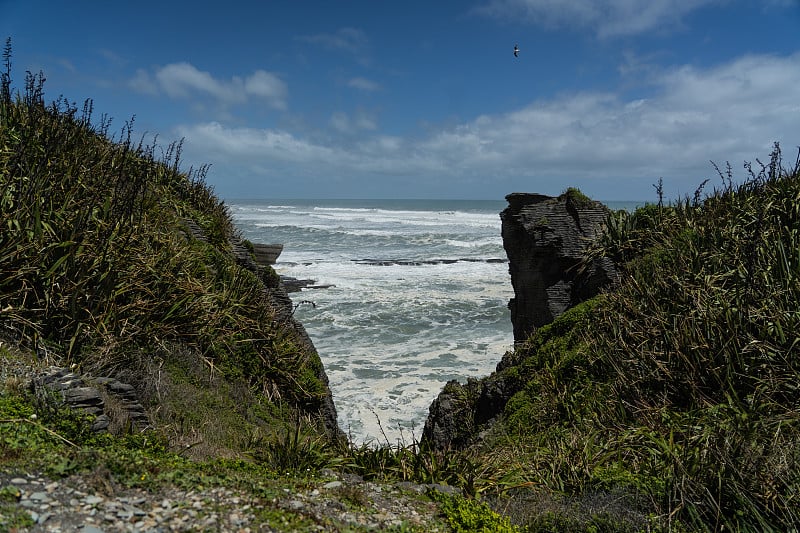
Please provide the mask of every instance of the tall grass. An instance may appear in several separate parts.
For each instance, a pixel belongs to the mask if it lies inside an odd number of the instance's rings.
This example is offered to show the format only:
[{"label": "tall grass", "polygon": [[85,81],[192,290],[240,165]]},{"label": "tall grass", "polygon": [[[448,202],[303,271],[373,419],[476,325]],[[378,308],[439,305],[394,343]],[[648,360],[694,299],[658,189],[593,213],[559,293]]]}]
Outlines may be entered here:
[{"label": "tall grass", "polygon": [[496,425],[487,446],[505,450],[509,462],[528,466],[525,476],[532,486],[584,498],[597,491],[614,492],[645,514],[652,514],[654,527],[679,531],[788,531],[800,524],[798,493],[800,486],[800,255],[800,158],[786,169],[777,143],[767,162],[744,165],[748,177],[737,186],[730,167],[719,172],[722,184],[704,197],[705,181],[694,195],[670,204],[647,205],[633,213],[611,213],[605,233],[589,257],[612,257],[622,270],[619,285],[570,311],[538,331],[510,357],[501,375],[514,394],[506,406],[502,424]]},{"label": "tall grass", "polygon": [[[237,265],[230,253],[230,240],[238,238],[226,208],[205,182],[207,166],[185,172],[180,169],[181,143],[172,143],[165,149],[133,139],[133,118],[125,123],[118,134],[109,136],[109,118],[93,123],[91,100],[79,107],[63,98],[45,104],[43,74],[26,73],[23,91],[13,89],[10,42],[6,43],[0,89],[0,333],[69,362],[113,372],[130,368],[139,358],[151,358],[165,346],[181,346],[194,351],[212,370],[247,380],[255,390],[266,391],[272,399],[315,411],[326,393],[318,357],[308,350],[292,328],[280,321],[265,295],[265,286],[259,275]],[[192,239],[182,224],[189,217],[202,227],[205,240]]]},{"label": "tall grass", "polygon": [[594,347],[615,370],[614,391],[630,417],[661,434],[667,478],[676,492],[676,510],[694,522],[713,528],[783,529],[799,519],[796,493],[800,479],[797,442],[800,435],[800,368],[797,363],[800,341],[800,164],[785,170],[777,144],[767,164],[746,165],[749,176],[743,184],[734,187],[730,172],[720,175],[724,186],[701,203],[687,199],[670,208],[663,223],[652,228],[662,242],[628,263],[626,280],[618,290],[608,295],[608,305],[600,315]]}]

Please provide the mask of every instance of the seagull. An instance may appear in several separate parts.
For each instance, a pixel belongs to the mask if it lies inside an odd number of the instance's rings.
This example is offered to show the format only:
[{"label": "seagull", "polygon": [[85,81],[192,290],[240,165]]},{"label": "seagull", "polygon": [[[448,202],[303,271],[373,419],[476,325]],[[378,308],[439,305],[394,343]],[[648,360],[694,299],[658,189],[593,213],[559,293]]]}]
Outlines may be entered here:
[{"label": "seagull", "polygon": [[519,51],[518,45],[515,44],[513,53],[515,57],[518,57]]}]

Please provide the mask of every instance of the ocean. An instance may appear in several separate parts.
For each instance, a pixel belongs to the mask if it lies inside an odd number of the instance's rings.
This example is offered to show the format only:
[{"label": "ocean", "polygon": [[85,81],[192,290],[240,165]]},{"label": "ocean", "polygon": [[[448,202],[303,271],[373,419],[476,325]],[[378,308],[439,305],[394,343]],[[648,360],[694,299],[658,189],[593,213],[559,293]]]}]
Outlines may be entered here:
[{"label": "ocean", "polygon": [[[295,316],[304,324],[323,361],[343,430],[357,443],[408,443],[420,437],[430,404],[447,381],[482,377],[492,372],[506,350],[513,348],[513,334],[507,302],[514,296],[501,236],[500,212],[508,205],[505,201],[429,200],[233,200],[227,202],[234,220],[245,238],[257,243],[279,243],[285,246],[274,268],[279,274],[313,281],[327,287],[290,294],[296,306]],[[611,208],[628,208],[637,204],[609,203]]]}]

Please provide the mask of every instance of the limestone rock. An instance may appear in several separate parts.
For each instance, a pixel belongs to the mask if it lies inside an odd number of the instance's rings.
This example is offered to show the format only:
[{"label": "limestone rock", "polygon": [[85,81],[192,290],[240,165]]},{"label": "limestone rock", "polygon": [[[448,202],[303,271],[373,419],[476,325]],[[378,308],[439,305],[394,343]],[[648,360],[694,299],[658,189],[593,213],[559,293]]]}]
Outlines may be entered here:
[{"label": "limestone rock", "polygon": [[54,402],[96,417],[92,425],[94,431],[107,431],[114,419],[121,427],[130,423],[133,427],[141,430],[149,426],[149,419],[145,410],[139,401],[134,388],[130,385],[109,377],[95,378],[86,374],[78,375],[65,368],[53,366],[33,376],[29,383],[29,388],[42,399],[49,402]]},{"label": "limestone rock", "polygon": [[535,329],[551,322],[568,308],[595,295],[604,286],[617,278],[616,270],[610,261],[597,261],[582,273],[578,273],[578,266],[588,246],[600,233],[609,211],[602,203],[590,200],[579,193],[569,191],[557,198],[539,194],[513,193],[505,197],[510,206],[501,213],[503,242],[509,261],[509,270],[515,295],[509,303],[515,342],[523,342]]},{"label": "limestone rock", "polygon": [[[578,268],[589,245],[599,236],[609,211],[602,203],[590,200],[573,189],[558,197],[535,194],[512,193],[506,197],[509,205],[501,214],[503,243],[509,260],[509,269],[515,296],[509,303],[515,342],[524,342],[536,329],[549,323],[569,308],[596,295],[604,286],[617,280],[618,273],[610,260],[596,261],[579,273]],[[487,377],[461,385],[456,382],[449,382],[431,405],[421,440],[436,449],[463,448],[480,439],[483,434],[503,412],[508,402],[525,384],[525,378],[517,373],[504,371],[517,364],[513,352],[508,352],[498,365],[497,371]]]},{"label": "limestone rock", "polygon": [[448,382],[429,408],[429,414],[423,430],[422,440],[438,450],[457,449],[466,445],[470,440],[474,424],[472,396],[473,398],[475,391],[475,382],[471,381],[466,385],[462,385],[456,380]]}]

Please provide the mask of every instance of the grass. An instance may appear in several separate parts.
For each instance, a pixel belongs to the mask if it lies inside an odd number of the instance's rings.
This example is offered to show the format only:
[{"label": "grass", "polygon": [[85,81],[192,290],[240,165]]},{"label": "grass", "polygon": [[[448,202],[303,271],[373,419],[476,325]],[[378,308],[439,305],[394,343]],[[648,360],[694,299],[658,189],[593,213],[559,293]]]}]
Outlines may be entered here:
[{"label": "grass", "polygon": [[[644,528],[672,531],[786,531],[798,524],[797,493],[800,483],[798,367],[800,272],[800,161],[785,169],[777,143],[767,163],[746,164],[747,180],[735,186],[731,170],[720,171],[721,186],[703,198],[704,182],[693,197],[670,204],[647,205],[631,214],[620,212],[610,214],[605,232],[587,258],[612,257],[622,270],[620,285],[571,309],[504,358],[501,368],[491,379],[501,379],[512,392],[501,421],[474,448],[495,453],[521,472],[526,483],[542,494],[563,494],[572,504],[549,509],[538,500],[539,510],[525,518],[529,530],[637,530]],[[571,508],[595,494],[615,494],[623,506],[609,511],[586,511],[577,523]],[[613,528],[597,525],[612,520]]]},{"label": "grass", "polygon": [[[319,357],[263,294],[275,282],[270,268],[255,272],[237,264],[231,253],[231,242],[240,240],[225,206],[205,183],[206,168],[180,170],[181,143],[172,143],[164,149],[132,140],[133,118],[116,135],[109,135],[110,119],[93,122],[91,100],[80,108],[62,97],[47,105],[44,100],[44,76],[28,73],[21,93],[12,87],[10,42],[5,50],[0,97],[0,336],[43,355],[52,363],[78,366],[87,373],[115,375],[132,383],[157,418],[156,422],[172,429],[176,439],[202,438],[212,451],[236,447],[236,439],[226,442],[222,432],[213,433],[215,416],[201,407],[228,392],[249,404],[261,404],[262,421],[252,413],[238,413],[232,418],[243,423],[231,433],[273,426],[278,430],[298,412],[319,419],[328,393]],[[172,405],[181,402],[181,394],[200,398],[196,415],[205,415],[189,428]],[[185,220],[193,220],[203,232],[199,239],[186,229]],[[202,399],[207,383],[215,391]],[[225,402],[229,411],[236,411],[234,402]]]}]

